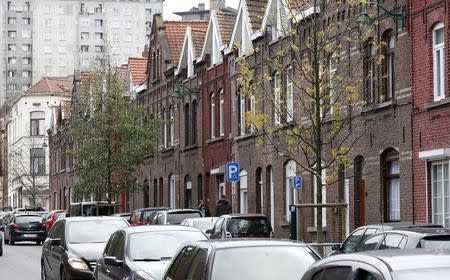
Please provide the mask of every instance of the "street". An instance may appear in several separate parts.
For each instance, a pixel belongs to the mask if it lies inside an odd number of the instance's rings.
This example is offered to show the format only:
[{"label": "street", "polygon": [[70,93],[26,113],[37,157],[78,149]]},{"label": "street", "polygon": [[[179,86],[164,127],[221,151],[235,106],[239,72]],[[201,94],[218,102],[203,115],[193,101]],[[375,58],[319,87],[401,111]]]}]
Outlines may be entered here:
[{"label": "street", "polygon": [[42,249],[42,246],[38,246],[33,243],[27,242],[19,242],[15,246],[11,246],[4,244],[3,245],[4,252],[2,257],[0,257],[0,279],[5,280],[11,279],[18,280],[36,280],[40,279],[40,266],[39,262]]}]

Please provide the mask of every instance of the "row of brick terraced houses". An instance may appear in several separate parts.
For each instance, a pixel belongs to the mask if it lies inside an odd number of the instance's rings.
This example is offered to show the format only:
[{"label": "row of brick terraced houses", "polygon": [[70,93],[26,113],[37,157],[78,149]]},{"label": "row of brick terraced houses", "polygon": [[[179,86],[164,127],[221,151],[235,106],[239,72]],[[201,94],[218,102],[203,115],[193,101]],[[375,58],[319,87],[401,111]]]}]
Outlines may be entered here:
[{"label": "row of brick terraced houses", "polygon": [[[148,54],[145,87],[137,96],[137,103],[149,106],[152,114],[168,121],[162,126],[158,140],[159,154],[149,157],[137,174],[140,180],[147,186],[144,192],[120,196],[122,211],[128,211],[134,208],[163,205],[178,208],[195,207],[199,199],[205,199],[213,213],[217,200],[222,193],[232,202],[234,212],[264,213],[271,220],[277,236],[286,238],[289,230],[289,205],[298,202],[298,195],[302,196],[302,202],[313,202],[314,184],[311,176],[304,172],[291,160],[273,151],[263,151],[257,146],[255,134],[245,128],[245,112],[252,107],[251,101],[239,97],[237,77],[239,61],[244,57],[256,63],[272,56],[283,45],[283,36],[274,36],[271,25],[283,24],[283,14],[276,11],[283,5],[281,0],[241,0],[237,15],[214,10],[209,21],[164,21],[161,16],[155,16]],[[405,26],[385,14],[382,9],[374,9],[374,13],[381,21],[376,26],[377,41],[385,47],[370,50],[386,57],[382,63],[371,62],[363,63],[361,70],[371,76],[369,85],[362,85],[367,101],[356,117],[361,122],[364,133],[351,152],[352,166],[324,193],[327,202],[348,202],[348,228],[339,230],[347,232],[363,224],[400,221],[435,222],[450,227],[450,183],[449,179],[450,135],[450,104],[447,91],[450,87],[449,70],[449,1],[400,0],[396,1],[381,1],[390,11],[403,6],[407,12]],[[57,134],[50,137],[51,161],[50,195],[53,208],[66,208],[71,197],[65,194],[74,184],[73,174],[61,168],[59,153],[61,148]],[[224,176],[225,164],[230,161],[240,162],[240,182],[234,192]],[[311,208],[304,217],[307,230],[306,240],[313,240],[315,231],[313,213]],[[301,192],[292,194],[292,178],[300,174],[304,179],[304,186]],[[329,209],[325,219],[327,238],[331,240],[332,214]],[[273,14],[276,23],[270,24],[265,18]],[[180,92],[175,99],[173,92]],[[355,12],[363,12],[363,6]],[[257,104],[266,107],[271,104]]]}]

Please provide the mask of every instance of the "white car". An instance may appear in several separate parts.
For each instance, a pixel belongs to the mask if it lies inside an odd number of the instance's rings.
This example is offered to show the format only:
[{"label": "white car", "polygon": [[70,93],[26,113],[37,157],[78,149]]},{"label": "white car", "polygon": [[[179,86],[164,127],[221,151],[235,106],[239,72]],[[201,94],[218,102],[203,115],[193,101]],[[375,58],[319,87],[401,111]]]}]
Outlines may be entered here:
[{"label": "white car", "polygon": [[195,227],[201,230],[202,231],[209,237],[212,231],[212,229],[214,225],[218,218],[219,217],[205,217],[203,218],[189,218],[182,221],[181,225]]}]

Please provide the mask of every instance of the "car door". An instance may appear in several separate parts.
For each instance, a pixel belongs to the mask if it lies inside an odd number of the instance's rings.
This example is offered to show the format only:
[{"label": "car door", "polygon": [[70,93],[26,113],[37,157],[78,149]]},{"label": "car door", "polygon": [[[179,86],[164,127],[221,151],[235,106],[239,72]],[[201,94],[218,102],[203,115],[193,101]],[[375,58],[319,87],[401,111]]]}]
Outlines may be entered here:
[{"label": "car door", "polygon": [[216,222],[212,230],[210,237],[212,239],[220,239],[222,234],[222,226],[224,222],[225,219],[223,218],[219,218]]},{"label": "car door", "polygon": [[52,255],[50,241],[54,238],[54,234],[56,229],[56,223],[54,227],[49,231],[47,238],[43,244],[42,249],[42,264],[44,265],[48,278],[53,279],[54,279],[53,274],[51,270],[52,269],[51,264],[51,253]]},{"label": "car door", "polygon": [[206,276],[208,272],[207,270],[208,256],[208,251],[202,248],[197,250],[196,254],[193,260],[189,271],[186,279],[189,280],[202,280],[206,279]]},{"label": "car door", "polygon": [[363,237],[366,230],[367,229],[363,228],[355,231],[350,235],[349,235],[343,243],[340,249],[340,251],[345,252],[353,252],[357,246],[361,243]]},{"label": "car door", "polygon": [[110,271],[106,265],[104,261],[105,257],[112,256],[114,251],[115,241],[117,238],[117,232],[112,234],[105,248],[101,258],[98,261],[96,267],[96,272],[97,280],[105,280],[109,279],[109,275]]},{"label": "car door", "polygon": [[51,247],[52,253],[52,258],[54,261],[54,269],[55,269],[58,276],[59,278],[59,269],[64,262],[64,260],[68,259],[66,246],[65,242],[65,224],[66,224],[64,220],[60,220],[60,225],[57,231],[55,231],[55,238],[60,239],[61,239],[61,244],[59,245],[55,245]]},{"label": "car door", "polygon": [[[111,257],[115,257],[119,261],[125,262],[125,240],[126,240],[124,232],[120,231],[115,233],[116,234],[110,254]],[[113,266],[104,264],[105,270],[108,277],[105,279],[112,280],[119,280],[126,279],[127,273],[126,267],[124,265],[120,266]]]},{"label": "car door", "polygon": [[63,243],[63,234],[65,222],[62,220],[54,224],[52,231],[51,238],[46,241],[47,245],[48,254],[47,252],[48,260],[48,267],[47,274],[53,279],[59,279],[59,274],[60,270],[59,270],[65,250],[62,245],[51,245],[51,241],[55,239],[60,238]]},{"label": "car door", "polygon": [[186,280],[190,271],[192,264],[198,250],[195,246],[186,246],[181,250],[173,264],[169,268],[168,272],[166,275],[165,280]]}]

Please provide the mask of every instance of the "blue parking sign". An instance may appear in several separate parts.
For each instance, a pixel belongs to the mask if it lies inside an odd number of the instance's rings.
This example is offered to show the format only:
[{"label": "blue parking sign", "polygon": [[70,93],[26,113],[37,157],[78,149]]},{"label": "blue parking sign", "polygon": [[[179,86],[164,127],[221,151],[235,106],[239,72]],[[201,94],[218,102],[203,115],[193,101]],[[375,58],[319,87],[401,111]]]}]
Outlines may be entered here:
[{"label": "blue parking sign", "polygon": [[226,165],[226,181],[229,182],[239,182],[240,178],[239,174],[240,172],[240,166],[238,162],[227,162]]},{"label": "blue parking sign", "polygon": [[302,187],[302,177],[298,176],[296,176],[295,178],[294,176],[293,184],[293,188],[296,189],[301,189]]}]

